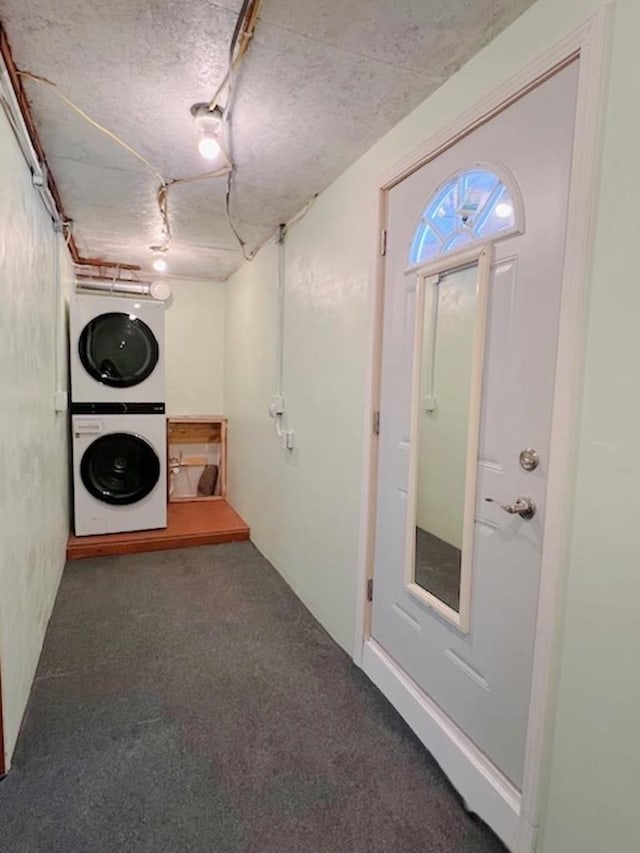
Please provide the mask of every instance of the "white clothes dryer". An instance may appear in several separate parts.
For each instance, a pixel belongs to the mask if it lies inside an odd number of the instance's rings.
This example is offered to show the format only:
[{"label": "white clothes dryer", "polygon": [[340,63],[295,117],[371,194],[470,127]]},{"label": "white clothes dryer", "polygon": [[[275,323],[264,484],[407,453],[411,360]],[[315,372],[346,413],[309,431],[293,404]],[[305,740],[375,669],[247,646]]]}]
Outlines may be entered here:
[{"label": "white clothes dryer", "polygon": [[[159,408],[142,404],[128,404],[86,405],[82,415],[83,405],[75,403],[72,418],[72,444],[75,532],[78,536],[164,528],[167,522],[166,423],[163,404]],[[129,410],[124,414],[110,413],[119,408]]]},{"label": "white clothes dryer", "polygon": [[164,303],[155,300],[139,298],[81,293],[73,293],[70,307],[70,363],[71,397],[74,403],[97,402],[119,402],[156,403],[165,401],[164,366]]}]

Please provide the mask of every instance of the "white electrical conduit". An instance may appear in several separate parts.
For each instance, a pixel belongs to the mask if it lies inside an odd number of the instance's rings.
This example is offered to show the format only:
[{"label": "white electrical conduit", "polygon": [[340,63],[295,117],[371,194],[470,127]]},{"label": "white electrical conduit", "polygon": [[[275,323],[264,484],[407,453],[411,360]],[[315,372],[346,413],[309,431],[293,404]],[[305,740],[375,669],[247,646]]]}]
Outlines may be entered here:
[{"label": "white electrical conduit", "polygon": [[60,375],[60,330],[63,320],[61,316],[61,294],[60,257],[59,234],[54,232],[52,243],[52,254],[54,286],[53,290],[54,294],[54,308],[53,312],[54,324],[54,404],[57,410],[58,402],[58,394],[62,393],[66,390]]},{"label": "white electrical conduit", "polygon": [[276,392],[278,396],[283,396],[284,372],[284,336],[286,284],[286,253],[285,240],[288,230],[305,216],[317,198],[317,194],[313,194],[307,202],[304,207],[285,224],[280,224],[272,237],[266,239],[258,248],[262,247],[272,239],[276,240],[278,257],[277,304],[277,387]]},{"label": "white electrical conduit", "polygon": [[54,409],[61,411],[67,408],[65,404],[59,406],[59,395],[64,393],[64,383],[61,374],[61,356],[60,352],[61,326],[64,321],[61,315],[61,295],[59,241],[62,230],[62,221],[54,199],[48,187],[46,169],[40,161],[34,147],[12,85],[10,76],[4,62],[0,59],[0,102],[19,147],[24,160],[31,174],[32,184],[53,224],[52,257],[54,340],[54,355],[53,359],[54,373]]},{"label": "white electrical conduit", "polygon": [[61,226],[61,219],[54,200],[48,188],[46,171],[40,161],[34,148],[12,85],[10,77],[4,61],[0,60],[0,101],[19,146],[24,159],[32,174],[32,182],[38,193],[48,214],[56,225]]},{"label": "white electrical conduit", "polygon": [[[263,245],[274,238],[277,246],[277,309],[276,370],[276,393],[272,401],[272,406],[277,400],[284,410],[284,348],[285,326],[286,282],[286,249],[285,240],[289,228],[305,217],[318,195],[313,195],[306,204],[289,222],[279,225],[277,230],[273,236],[264,241]],[[287,431],[283,429],[284,413],[273,413],[270,406],[270,414],[274,418],[276,434],[282,445],[289,449],[293,449],[293,444],[283,443],[283,437]],[[259,246],[253,251],[258,252]]]},{"label": "white electrical conduit", "polygon": [[[285,319],[286,251],[285,245],[286,225],[279,225],[276,238],[277,248],[277,330],[276,353],[276,396],[283,401],[284,369],[284,325]],[[275,415],[275,428],[278,439],[282,438],[283,433],[282,424],[284,415],[280,413]]]},{"label": "white electrical conduit", "polygon": [[285,226],[281,225],[278,230],[276,240],[277,244],[278,264],[277,303],[277,385],[276,392],[278,396],[283,396],[284,366],[284,332],[285,310],[285,278],[286,272],[285,263],[286,259],[285,252]]}]

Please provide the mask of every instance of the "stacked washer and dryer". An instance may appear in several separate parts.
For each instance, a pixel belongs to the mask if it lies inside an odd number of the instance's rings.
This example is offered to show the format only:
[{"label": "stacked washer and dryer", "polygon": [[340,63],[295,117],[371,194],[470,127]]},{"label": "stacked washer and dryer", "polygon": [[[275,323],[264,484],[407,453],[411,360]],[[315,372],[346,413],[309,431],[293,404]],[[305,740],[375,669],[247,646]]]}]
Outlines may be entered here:
[{"label": "stacked washer and dryer", "polygon": [[76,292],[70,306],[70,355],[72,446],[75,530],[77,536],[123,532],[166,527],[167,500],[166,487],[166,434],[164,368],[164,303],[151,299],[101,295]]}]

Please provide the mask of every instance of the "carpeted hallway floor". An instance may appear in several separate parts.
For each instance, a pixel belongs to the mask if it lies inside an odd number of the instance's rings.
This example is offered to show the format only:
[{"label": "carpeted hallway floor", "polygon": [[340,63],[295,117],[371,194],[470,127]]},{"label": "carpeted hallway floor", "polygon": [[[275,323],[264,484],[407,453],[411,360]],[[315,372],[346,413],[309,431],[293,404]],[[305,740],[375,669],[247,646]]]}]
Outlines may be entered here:
[{"label": "carpeted hallway floor", "polygon": [[430,853],[469,853],[505,850],[483,824],[467,815],[445,777],[390,706],[313,619],[266,560],[248,542],[184,550],[73,562],[66,568],[12,770],[0,786],[0,850],[15,853],[89,853],[143,851],[158,853]]}]

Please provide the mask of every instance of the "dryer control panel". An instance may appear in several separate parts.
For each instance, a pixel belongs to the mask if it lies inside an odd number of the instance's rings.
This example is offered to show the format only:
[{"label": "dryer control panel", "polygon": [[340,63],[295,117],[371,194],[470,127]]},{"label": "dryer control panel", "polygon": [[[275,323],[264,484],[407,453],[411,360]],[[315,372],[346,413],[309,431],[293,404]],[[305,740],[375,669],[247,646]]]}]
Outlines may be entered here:
[{"label": "dryer control panel", "polygon": [[73,420],[73,430],[76,437],[81,435],[100,434],[104,432],[104,423],[102,419],[98,418],[89,418],[75,417]]}]

